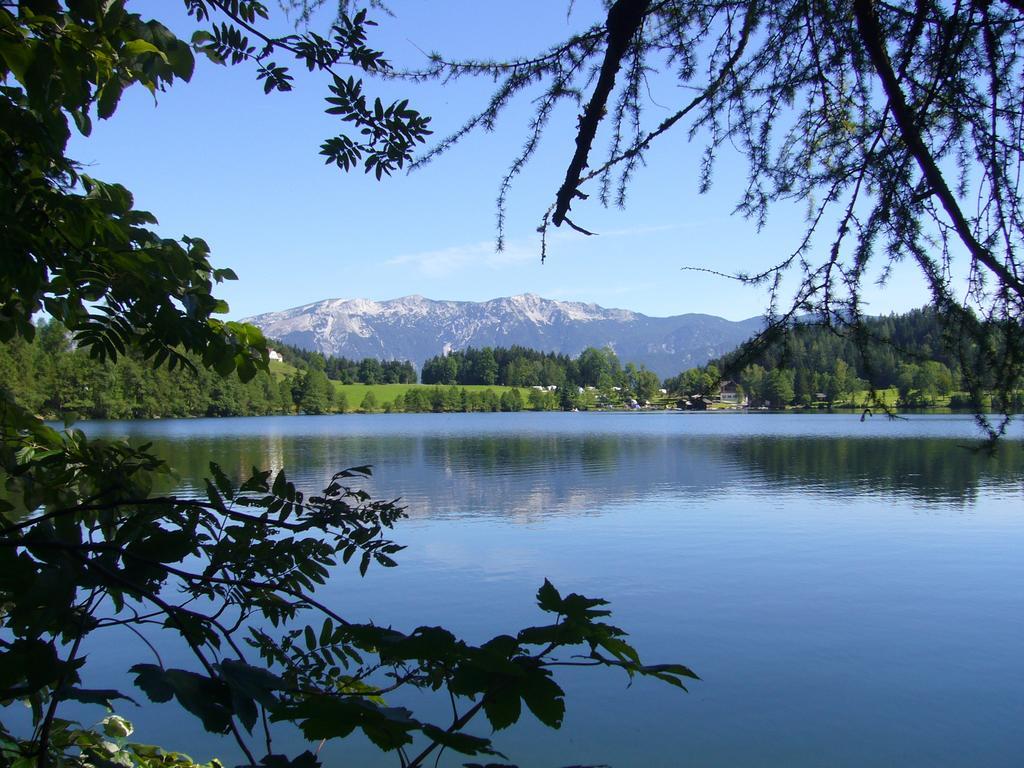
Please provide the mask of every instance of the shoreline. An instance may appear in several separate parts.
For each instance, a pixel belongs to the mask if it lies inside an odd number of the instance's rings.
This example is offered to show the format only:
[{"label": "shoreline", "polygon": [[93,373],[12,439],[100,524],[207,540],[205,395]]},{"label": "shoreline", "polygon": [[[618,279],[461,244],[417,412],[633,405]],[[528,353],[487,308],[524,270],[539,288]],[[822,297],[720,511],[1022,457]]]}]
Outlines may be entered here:
[{"label": "shoreline", "polygon": [[[872,411],[868,418],[899,418],[911,416],[973,416],[977,413],[969,409],[951,409],[947,407],[904,409],[894,409],[891,416],[884,411],[875,411],[869,408],[859,407],[855,408],[796,408],[786,409],[714,408],[703,410],[692,410],[671,408],[653,409],[632,409],[624,408],[588,409],[573,411],[524,409],[517,411],[419,411],[409,412],[397,411],[309,413],[290,413],[235,415],[190,415],[105,419],[84,417],[66,421],[62,419],[43,416],[38,417],[48,424],[57,428],[84,423],[137,423],[171,421],[232,420],[305,417],[309,418],[332,417],[369,417],[497,415],[510,417],[526,414],[576,415],[581,416],[594,415],[639,416],[670,415],[697,416],[703,415],[724,416],[855,416],[860,418],[866,410]],[[984,411],[984,416],[1001,415],[996,411]],[[1023,416],[1023,412],[1013,412],[1010,417]]]}]

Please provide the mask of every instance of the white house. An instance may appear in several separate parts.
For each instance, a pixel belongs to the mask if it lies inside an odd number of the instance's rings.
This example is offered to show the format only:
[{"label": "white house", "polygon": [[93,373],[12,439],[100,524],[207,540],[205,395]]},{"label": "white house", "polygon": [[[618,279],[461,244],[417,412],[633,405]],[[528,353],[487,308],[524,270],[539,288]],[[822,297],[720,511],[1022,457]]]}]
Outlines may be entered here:
[{"label": "white house", "polygon": [[742,395],[741,390],[738,384],[731,380],[725,380],[720,383],[718,401],[724,404],[737,405],[747,405],[747,398]]}]

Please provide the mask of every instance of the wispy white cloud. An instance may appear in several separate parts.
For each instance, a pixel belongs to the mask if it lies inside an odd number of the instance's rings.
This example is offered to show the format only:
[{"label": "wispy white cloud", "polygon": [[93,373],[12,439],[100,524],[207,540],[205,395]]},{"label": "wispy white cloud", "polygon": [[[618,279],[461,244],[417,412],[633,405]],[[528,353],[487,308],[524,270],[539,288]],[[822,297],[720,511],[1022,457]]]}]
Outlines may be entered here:
[{"label": "wispy white cloud", "polygon": [[[413,269],[423,276],[442,277],[471,268],[485,268],[491,270],[498,270],[524,263],[540,262],[540,242],[538,236],[506,239],[504,250],[496,252],[494,239],[456,245],[445,248],[401,254],[384,261],[386,266],[398,266]],[[687,227],[688,223],[671,224],[617,229],[596,233],[600,237],[619,238],[664,232]],[[568,230],[553,230],[548,233],[548,243],[584,242],[588,239]]]},{"label": "wispy white cloud", "polygon": [[624,237],[637,236],[665,232],[682,229],[690,228],[698,225],[698,222],[681,222],[679,223],[622,228],[605,231],[601,231],[596,234],[607,237]]},{"label": "wispy white cloud", "polygon": [[643,296],[660,289],[664,285],[654,282],[644,282],[620,283],[612,284],[602,283],[596,284],[574,285],[570,287],[553,287],[544,291],[545,298],[567,301],[581,301],[585,303],[597,303],[607,308],[614,308],[608,302],[616,297],[630,297]]},{"label": "wispy white cloud", "polygon": [[400,266],[414,269],[424,276],[441,277],[470,268],[485,268],[496,270],[519,264],[540,260],[539,243],[524,240],[507,242],[504,251],[496,252],[494,240],[457,245],[446,248],[398,255],[384,262],[389,266]]}]

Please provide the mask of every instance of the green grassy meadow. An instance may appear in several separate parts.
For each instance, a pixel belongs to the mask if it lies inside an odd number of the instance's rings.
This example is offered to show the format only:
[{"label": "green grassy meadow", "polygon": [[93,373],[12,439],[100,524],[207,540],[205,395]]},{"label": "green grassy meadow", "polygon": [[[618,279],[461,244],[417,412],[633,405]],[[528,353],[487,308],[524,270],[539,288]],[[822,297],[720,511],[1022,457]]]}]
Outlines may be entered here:
[{"label": "green grassy meadow", "polygon": [[[372,393],[380,406],[404,396],[409,390],[416,389],[442,387],[447,389],[449,385],[399,384],[346,384],[336,381],[332,381],[336,396],[344,395],[350,409],[357,409],[368,393]],[[483,392],[487,390],[491,390],[500,397],[504,392],[511,391],[512,387],[493,385],[451,385],[455,389],[460,390],[464,389],[470,392]],[[520,392],[525,396],[530,388],[520,388]]]},{"label": "green grassy meadow", "polygon": [[280,378],[286,376],[294,376],[297,370],[295,367],[282,361],[270,360],[269,363],[269,372],[276,378]]},{"label": "green grassy meadow", "polygon": [[[498,398],[515,388],[498,385],[438,385],[410,384],[345,384],[332,380],[336,404],[340,403],[343,395],[346,412],[359,411],[367,395],[372,393],[376,403],[375,412],[390,410],[388,406],[401,398],[411,389],[447,389],[466,390],[472,393],[480,393],[491,390]],[[874,398],[867,390],[854,393],[846,399],[832,404],[835,410],[870,408],[876,406],[879,400],[887,407],[897,408],[898,392],[895,388],[876,390]],[[588,410],[608,408],[599,401],[599,396],[596,390],[588,390],[580,395],[580,407]],[[299,370],[287,363],[278,361],[270,361],[270,371],[275,378],[295,375]],[[672,396],[659,394],[652,398],[651,408],[661,409],[674,407],[676,398]],[[950,396],[940,396],[928,409],[945,410],[949,408]],[[525,410],[531,410],[529,402],[531,387],[519,387]],[[711,410],[733,410],[734,406],[713,403]],[[611,406],[615,410],[621,410],[622,406]],[[789,407],[793,409],[799,409],[798,405]],[[817,407],[826,407],[823,402]]]}]

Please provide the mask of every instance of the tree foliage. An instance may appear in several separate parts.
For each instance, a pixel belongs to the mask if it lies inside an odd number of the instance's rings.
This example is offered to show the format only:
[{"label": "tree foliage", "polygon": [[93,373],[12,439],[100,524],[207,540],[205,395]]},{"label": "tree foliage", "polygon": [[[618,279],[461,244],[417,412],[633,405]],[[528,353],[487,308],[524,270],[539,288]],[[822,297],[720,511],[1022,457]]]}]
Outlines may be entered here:
[{"label": "tree foliage", "polygon": [[[736,212],[763,225],[775,204],[788,201],[806,205],[806,227],[789,252],[775,254],[760,271],[731,277],[771,288],[771,329],[788,328],[798,314],[813,312],[823,324],[851,327],[856,337],[863,323],[862,288],[868,281],[887,280],[893,265],[906,259],[923,274],[972,393],[979,394],[985,379],[1007,393],[1024,365],[1024,262],[1024,202],[1021,171],[1024,155],[1024,3],[1014,0],[940,2],[936,0],[844,1],[616,0],[602,4],[608,14],[592,19],[569,3],[579,30],[548,49],[510,60],[460,60],[433,53],[426,68],[401,74],[413,80],[485,77],[497,81],[491,100],[458,129],[417,159],[414,168],[449,150],[471,131],[493,127],[518,94],[531,94],[534,114],[523,148],[498,186],[499,248],[504,236],[506,200],[513,182],[536,152],[559,104],[568,103],[577,117],[575,149],[566,159],[566,176],[541,220],[540,231],[564,224],[589,235],[579,216],[588,197],[620,206],[652,147],[670,131],[683,132],[704,150],[697,175],[699,191],[710,189],[721,154],[737,152],[749,171],[737,191]],[[676,79],[678,99],[651,121],[646,80],[659,75]],[[983,422],[994,438],[1005,429],[1007,416],[999,423]],[[799,285],[788,298],[781,293],[790,273]]]},{"label": "tree foliage", "polygon": [[[776,405],[809,405],[822,400],[833,403],[856,393],[870,394],[882,390],[897,388],[900,406],[933,406],[938,397],[963,389],[965,381],[972,377],[982,394],[1000,394],[1000,380],[977,372],[965,374],[953,344],[969,349],[971,357],[978,357],[978,351],[969,348],[973,341],[949,339],[949,331],[934,308],[928,307],[902,314],[865,318],[855,333],[843,328],[827,328],[811,323],[800,323],[787,333],[752,339],[736,350],[712,361],[705,368],[696,368],[666,380],[666,386],[681,393],[709,394],[723,377],[739,381],[753,405],[771,402]],[[765,396],[766,377],[779,370],[791,379],[792,397],[780,402]],[[1024,378],[1007,381],[1011,399],[1001,405],[1017,410]],[[968,391],[966,397],[958,396],[955,405],[980,409],[983,401],[976,401]],[[983,342],[990,348],[997,348],[1002,342],[988,337]],[[1003,332],[996,326],[988,326],[988,336]]]},{"label": "tree foliage", "polygon": [[[548,727],[561,725],[565,698],[551,671],[555,664],[609,666],[679,685],[694,674],[681,665],[645,666],[607,617],[603,601],[559,592],[546,581],[537,596],[547,622],[473,646],[434,626],[403,632],[378,624],[352,624],[315,592],[339,564],[394,566],[398,546],[385,534],[404,513],[396,502],[371,499],[358,485],[366,466],[338,472],[320,493],[306,494],[287,480],[284,470],[231,478],[212,463],[204,497],[162,495],[155,490],[171,470],[145,447],[90,439],[77,430],[55,431],[10,397],[5,386],[0,397],[0,708],[29,704],[32,725],[26,733],[0,720],[0,766],[192,766],[183,754],[130,742],[131,726],[112,715],[92,729],[59,717],[68,701],[112,706],[128,697],[122,690],[86,687],[88,642],[120,630],[178,640],[189,652],[189,668],[167,667],[158,652],[132,666],[136,684],[154,704],[175,701],[210,731],[233,736],[249,765],[257,764],[256,741],[264,741],[266,767],[317,766],[316,754],[273,754],[269,723],[292,722],[310,739],[343,738],[358,730],[404,765],[419,766],[445,748],[467,755],[497,755],[489,739],[467,731],[480,712],[495,730],[519,720],[523,705]],[[267,368],[267,344],[256,328],[215,318],[228,307],[212,293],[216,284],[235,275],[211,265],[206,244],[198,238],[166,239],[153,232],[154,216],[134,209],[129,191],[87,176],[65,152],[72,129],[88,135],[94,118],[111,118],[125,89],[138,84],[154,92],[192,76],[195,52],[219,63],[251,64],[268,91],[288,91],[293,83],[280,55],[330,76],[327,112],[340,116],[348,131],[323,143],[326,160],[347,169],[359,163],[379,178],[402,166],[427,132],[427,121],[402,101],[387,105],[366,95],[360,78],[335,72],[343,64],[360,73],[387,71],[388,62],[365,43],[366,14],[341,15],[327,38],[311,33],[274,37],[260,31],[269,10],[255,0],[183,0],[193,19],[206,26],[186,44],[161,24],[130,12],[127,0],[23,0],[0,7],[0,340],[24,345],[37,333],[32,316],[45,311],[72,332],[74,345],[100,363],[133,355],[154,367],[207,369],[249,381]],[[383,699],[401,687],[442,695],[455,708],[451,722],[432,723]],[[327,378],[322,367],[311,365],[300,387],[314,405]],[[67,342],[52,323],[39,336],[46,351],[67,352]]]},{"label": "tree foliage", "polygon": [[148,228],[157,222],[151,213],[135,210],[128,189],[87,176],[65,152],[72,129],[88,136],[94,117],[109,119],[125,89],[136,84],[155,92],[193,76],[194,50],[219,63],[252,62],[269,90],[290,91],[290,75],[271,58],[284,53],[309,70],[320,70],[333,77],[327,111],[340,116],[353,130],[327,140],[321,150],[328,160],[347,168],[359,161],[379,177],[405,165],[414,146],[429,134],[428,121],[401,101],[385,107],[378,98],[370,105],[357,78],[343,78],[334,70],[344,62],[366,72],[384,73],[390,66],[382,54],[365,46],[366,13],[340,17],[328,39],[312,33],[274,38],[261,33],[255,23],[269,14],[263,4],[249,0],[184,0],[190,16],[211,26],[194,34],[191,47],[157,21],[129,12],[126,2],[27,0],[0,8],[0,159],[5,184],[0,191],[0,226],[5,250],[0,272],[0,340],[33,335],[32,317],[42,310],[61,321],[97,359],[115,358],[134,345],[158,364],[189,365],[182,352],[202,353],[205,364],[224,374],[234,371],[249,379],[266,360],[266,344],[258,328],[214,319],[228,307],[212,293],[214,284],[236,277],[231,270],[212,268],[206,243],[198,238],[166,239]]},{"label": "tree foliage", "polygon": [[319,353],[297,347],[277,341],[270,341],[270,347],[280,353],[285,362],[297,367],[306,368],[316,358],[320,358],[320,365],[329,379],[338,381],[344,384],[361,383],[367,384],[390,383],[416,383],[417,379],[415,368],[410,361],[388,360],[379,360],[372,358],[357,360],[341,356],[328,355],[325,357]]},{"label": "tree foliage", "polygon": [[574,358],[564,353],[544,352],[516,345],[508,348],[498,347],[470,348],[454,351],[430,358],[424,363],[420,378],[424,384],[497,385],[515,387],[551,387],[559,389],[586,387],[600,388],[609,392],[625,392],[641,401],[650,400],[660,386],[657,374],[629,362],[624,369],[613,349],[589,347]]},{"label": "tree foliage", "polygon": [[[182,353],[189,367],[153,368],[138,351],[130,348],[115,361],[101,362],[91,357],[87,349],[73,346],[64,327],[56,321],[37,324],[33,342],[19,337],[0,344],[0,380],[17,401],[37,415],[59,420],[67,418],[113,419],[214,416],[246,416],[275,414],[343,412],[347,409],[331,380],[331,373],[343,375],[360,367],[352,360],[308,354],[294,354],[286,348],[284,357],[297,365],[297,370],[280,373],[260,371],[247,382],[203,368],[201,356]],[[409,362],[375,361],[383,383],[415,383],[415,371]],[[272,348],[281,349],[281,345],[272,342]]]},{"label": "tree foliage", "polygon": [[270,373],[261,370],[246,383],[234,376],[224,377],[203,367],[201,356],[182,353],[192,367],[178,367],[172,371],[165,367],[154,369],[137,350],[130,348],[115,361],[101,362],[91,357],[88,349],[70,346],[65,328],[55,321],[37,325],[34,341],[28,342],[19,337],[0,344],[0,380],[16,401],[35,414],[58,420],[69,418],[116,419],[171,417],[257,415],[294,412],[297,406],[291,388],[283,389]]}]

